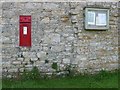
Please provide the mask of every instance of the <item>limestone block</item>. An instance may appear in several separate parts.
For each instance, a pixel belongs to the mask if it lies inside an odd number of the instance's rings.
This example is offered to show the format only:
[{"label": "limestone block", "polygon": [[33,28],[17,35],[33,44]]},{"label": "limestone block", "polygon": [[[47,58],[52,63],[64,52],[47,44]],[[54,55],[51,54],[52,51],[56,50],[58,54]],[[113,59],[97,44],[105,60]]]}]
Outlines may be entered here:
[{"label": "limestone block", "polygon": [[67,33],[63,33],[62,36],[67,37],[70,35]]},{"label": "limestone block", "polygon": [[82,62],[79,62],[78,66],[79,68],[83,68],[86,67],[86,63],[84,61],[80,61]]},{"label": "limestone block", "polygon": [[2,66],[4,67],[8,67],[8,69],[11,65],[10,61],[6,62],[3,62],[2,60]]},{"label": "limestone block", "polygon": [[60,45],[56,45],[58,46],[53,46],[51,47],[51,51],[55,52],[59,52],[64,50],[64,46]]},{"label": "limestone block", "polygon": [[75,9],[71,9],[70,12],[72,15],[77,15],[79,12],[79,10]]},{"label": "limestone block", "polygon": [[47,47],[43,47],[44,52],[45,51],[48,51],[50,49]]},{"label": "limestone block", "polygon": [[56,10],[58,7],[58,5],[54,3],[43,3],[43,9],[50,10],[48,9],[52,10]]},{"label": "limestone block", "polygon": [[40,64],[38,65],[43,66],[45,63],[45,61],[41,61],[39,62]]},{"label": "limestone block", "polygon": [[2,37],[2,41],[5,42],[11,42],[9,37]]},{"label": "limestone block", "polygon": [[72,36],[70,36],[68,37],[67,38],[68,41],[73,41],[74,39],[74,37]]},{"label": "limestone block", "polygon": [[24,66],[27,68],[32,68],[34,66],[30,64],[29,64]]},{"label": "limestone block", "polygon": [[70,19],[69,18],[68,16],[62,16],[61,19],[61,21],[66,22]]},{"label": "limestone block", "polygon": [[50,44],[51,42],[50,36],[49,35],[45,35],[43,40],[44,42],[45,43]]},{"label": "limestone block", "polygon": [[18,69],[16,68],[12,68],[8,69],[8,72],[12,73],[13,72],[18,72]]},{"label": "limestone block", "polygon": [[58,34],[50,33],[52,34],[45,35],[44,40],[43,38],[44,43],[51,44],[61,43],[60,42],[60,35]]},{"label": "limestone block", "polygon": [[36,58],[36,52],[30,52],[30,56],[28,57],[35,58]]},{"label": "limestone block", "polygon": [[71,20],[77,20],[77,15],[72,15],[71,18]]},{"label": "limestone block", "polygon": [[17,58],[18,61],[23,61],[25,59],[23,58]]},{"label": "limestone block", "polygon": [[63,61],[63,63],[68,64],[70,64],[70,59],[66,58],[64,58]]},{"label": "limestone block", "polygon": [[7,3],[3,3],[2,6],[2,7],[4,10],[8,10],[14,8],[14,3],[8,2]]},{"label": "limestone block", "polygon": [[23,56],[26,58],[31,57],[31,58],[35,58],[36,56],[36,52],[29,52],[25,51],[27,52],[23,52]]},{"label": "limestone block", "polygon": [[23,56],[26,57],[28,57],[30,55],[29,52],[23,52]]},{"label": "limestone block", "polygon": [[66,51],[70,51],[72,48],[69,46],[68,45],[65,49]]},{"label": "limestone block", "polygon": [[30,9],[36,8],[35,7],[33,3],[26,3],[25,6],[25,8]]},{"label": "limestone block", "polygon": [[23,61],[28,62],[30,61],[30,58],[24,58],[26,59]]},{"label": "limestone block", "polygon": [[37,61],[39,59],[37,58],[32,58],[29,60],[33,61]]},{"label": "limestone block", "polygon": [[87,60],[87,57],[82,55],[77,55],[75,59],[75,60],[72,61],[72,64],[78,64],[78,62]]},{"label": "limestone block", "polygon": [[46,17],[42,19],[41,22],[42,23],[49,23],[50,22],[50,18],[48,17]]},{"label": "limestone block", "polygon": [[60,64],[59,67],[60,70],[64,70],[65,69],[65,65],[64,64]]},{"label": "limestone block", "polygon": [[54,29],[49,29],[45,30],[45,33],[49,33],[54,32]]},{"label": "limestone block", "polygon": [[42,50],[42,46],[33,46],[32,48],[31,46],[31,51],[37,51],[35,52],[40,51]]},{"label": "limestone block", "polygon": [[74,23],[78,23],[78,20],[76,19],[74,19],[70,22]]},{"label": "limestone block", "polygon": [[7,78],[12,78],[12,75],[8,75]]},{"label": "limestone block", "polygon": [[40,52],[38,52],[37,55],[38,58],[45,58],[46,56],[46,52],[42,51]]},{"label": "limestone block", "polygon": [[21,63],[21,61],[13,61],[12,64],[16,65],[20,65]]},{"label": "limestone block", "polygon": [[60,41],[60,35],[58,34],[52,34],[51,37],[52,42],[55,43],[59,43]]},{"label": "limestone block", "polygon": [[19,70],[20,72],[24,72],[24,68],[20,68]]},{"label": "limestone block", "polygon": [[28,64],[28,61],[23,61],[22,64],[24,65]]},{"label": "limestone block", "polygon": [[118,69],[119,64],[117,63],[110,63],[112,64],[109,63],[104,67],[109,70],[113,70]]},{"label": "limestone block", "polygon": [[40,61],[36,61],[35,63],[34,61],[34,66],[37,66],[35,65],[40,66],[41,62],[40,64]]}]

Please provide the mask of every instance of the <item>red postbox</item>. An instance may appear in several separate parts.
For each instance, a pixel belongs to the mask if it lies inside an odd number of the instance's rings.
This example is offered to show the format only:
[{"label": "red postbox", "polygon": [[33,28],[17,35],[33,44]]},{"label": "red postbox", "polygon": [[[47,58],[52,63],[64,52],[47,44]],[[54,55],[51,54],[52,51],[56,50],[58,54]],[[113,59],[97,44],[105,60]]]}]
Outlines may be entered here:
[{"label": "red postbox", "polygon": [[19,28],[19,45],[22,46],[30,47],[31,45],[31,16],[25,16],[21,15],[19,19],[20,19]]}]

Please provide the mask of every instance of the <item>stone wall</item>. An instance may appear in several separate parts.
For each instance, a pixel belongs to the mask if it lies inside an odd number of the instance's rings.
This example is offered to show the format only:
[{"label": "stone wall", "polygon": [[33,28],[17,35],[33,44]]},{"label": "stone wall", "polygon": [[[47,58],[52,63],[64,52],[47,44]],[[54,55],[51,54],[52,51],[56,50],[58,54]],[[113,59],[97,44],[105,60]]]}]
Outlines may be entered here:
[{"label": "stone wall", "polygon": [[[2,22],[3,26],[2,31],[2,63],[3,67],[2,68],[3,76],[11,77],[13,75],[17,72],[21,73],[25,70],[23,69],[31,70],[34,66],[38,67],[41,73],[44,73],[51,74],[56,71],[56,70],[52,68],[52,63],[57,63],[57,71],[58,73],[66,71],[66,68],[69,66],[78,73],[85,73],[87,72],[92,73],[97,72],[101,70],[113,70],[118,68],[118,3],[116,2],[60,2],[26,2],[4,2],[2,5]],[[88,31],[84,29],[84,8],[86,7],[91,7],[108,8],[110,9],[110,13],[109,30],[103,31]],[[26,47],[20,47],[19,44],[19,15],[31,15],[32,17],[32,45],[30,48]]]}]

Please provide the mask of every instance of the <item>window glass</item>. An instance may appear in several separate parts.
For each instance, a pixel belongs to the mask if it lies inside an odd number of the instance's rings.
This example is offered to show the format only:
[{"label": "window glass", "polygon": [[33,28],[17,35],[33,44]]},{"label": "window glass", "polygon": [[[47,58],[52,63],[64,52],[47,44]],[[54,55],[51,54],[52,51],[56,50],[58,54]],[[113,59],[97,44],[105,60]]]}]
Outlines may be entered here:
[{"label": "window glass", "polygon": [[103,26],[107,24],[106,19],[107,21],[106,17],[106,13],[98,13],[96,16],[96,25],[101,26]]},{"label": "window glass", "polygon": [[91,25],[95,25],[95,12],[91,11],[88,11],[88,24]]}]

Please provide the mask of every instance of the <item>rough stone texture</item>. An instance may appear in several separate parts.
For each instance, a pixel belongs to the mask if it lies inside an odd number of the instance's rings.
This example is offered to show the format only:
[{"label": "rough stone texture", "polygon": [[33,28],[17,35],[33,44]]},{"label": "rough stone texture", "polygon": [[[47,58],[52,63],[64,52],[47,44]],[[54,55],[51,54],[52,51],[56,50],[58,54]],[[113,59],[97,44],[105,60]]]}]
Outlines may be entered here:
[{"label": "rough stone texture", "polygon": [[[2,39],[2,44],[0,47],[2,46],[2,66],[3,76],[7,77],[11,77],[12,73],[21,72],[23,72],[25,68],[26,69],[30,70],[35,66],[39,67],[40,72],[50,74],[56,71],[52,67],[52,63],[56,62],[58,66],[58,71],[65,71],[67,66],[70,66],[75,68],[78,72],[82,73],[87,72],[94,73],[99,71],[103,69],[106,70],[111,70],[118,69],[118,3],[116,2],[60,2],[8,2],[4,2],[2,5],[2,16],[0,16],[0,22],[2,22],[2,25],[0,25],[0,29],[2,26],[2,35],[0,35]],[[110,9],[110,13],[109,30],[103,31],[88,31],[84,30],[84,8],[86,7],[91,7],[108,8]],[[19,44],[19,15],[31,15],[32,17],[32,47],[29,48],[25,47],[20,47]]]}]

